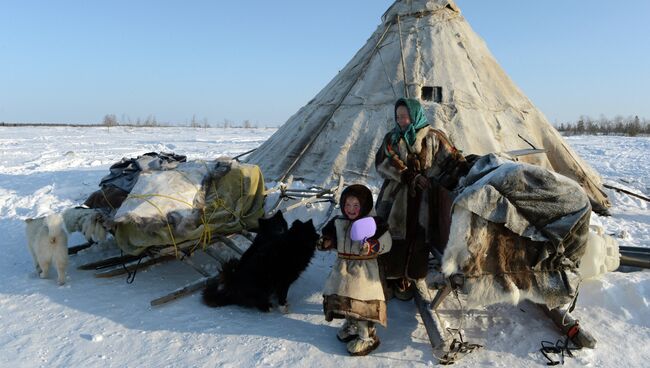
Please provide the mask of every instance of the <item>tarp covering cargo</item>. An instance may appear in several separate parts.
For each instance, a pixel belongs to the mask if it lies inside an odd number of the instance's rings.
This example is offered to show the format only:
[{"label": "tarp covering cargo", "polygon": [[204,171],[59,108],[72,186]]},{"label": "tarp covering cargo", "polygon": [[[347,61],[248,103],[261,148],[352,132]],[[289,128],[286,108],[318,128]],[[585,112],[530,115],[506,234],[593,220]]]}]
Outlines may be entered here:
[{"label": "tarp covering cargo", "polygon": [[264,179],[259,167],[228,160],[201,161],[197,160],[138,172],[137,180],[124,201],[114,214],[112,227],[118,248],[129,254],[138,255],[151,246],[175,245],[188,240],[206,241],[214,234],[228,234],[238,232],[244,229],[255,229],[258,225],[258,218],[264,214]]}]

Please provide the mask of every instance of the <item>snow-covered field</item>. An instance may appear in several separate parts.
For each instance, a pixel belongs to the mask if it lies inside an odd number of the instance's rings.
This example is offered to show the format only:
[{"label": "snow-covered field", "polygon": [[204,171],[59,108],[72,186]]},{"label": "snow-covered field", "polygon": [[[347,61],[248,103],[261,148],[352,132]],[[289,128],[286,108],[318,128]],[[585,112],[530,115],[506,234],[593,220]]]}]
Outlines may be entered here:
[{"label": "snow-covered field", "polygon": [[[115,161],[153,151],[172,151],[192,159],[236,155],[261,144],[275,130],[251,129],[131,128],[0,127],[0,250],[0,367],[233,367],[264,366],[336,367],[349,366],[427,366],[435,363],[423,326],[411,302],[388,302],[389,327],[378,331],[383,343],[368,357],[352,358],[334,336],[340,322],[326,323],[322,315],[320,292],[333,260],[332,254],[318,254],[309,268],[289,292],[290,314],[275,312],[265,314],[237,307],[210,309],[201,304],[198,293],[154,309],[148,302],[200,276],[181,262],[170,262],[139,271],[133,284],[127,284],[124,277],[105,279],[93,278],[93,272],[76,270],[77,265],[103,257],[109,250],[92,248],[72,257],[66,284],[58,287],[54,279],[41,280],[35,276],[26,246],[23,220],[70,207],[84,201]],[[567,358],[566,366],[617,367],[647,367],[650,357],[650,271],[623,273],[617,272],[583,283],[574,316],[599,340],[596,350],[579,350],[574,358]],[[456,366],[524,367],[546,365],[539,349],[541,340],[557,340],[561,335],[537,309],[526,303],[518,306],[496,305],[463,313],[451,297],[440,310],[451,327],[464,326],[466,340],[486,346],[467,356]],[[650,195],[650,137],[568,137],[568,142],[599,172],[607,183]],[[613,205],[611,218],[594,217],[593,222],[602,224],[608,233],[619,235],[621,245],[650,247],[650,209],[645,201],[608,190]],[[320,218],[323,212],[316,208],[295,213],[295,216]],[[70,240],[71,245],[83,241],[77,233]]]}]

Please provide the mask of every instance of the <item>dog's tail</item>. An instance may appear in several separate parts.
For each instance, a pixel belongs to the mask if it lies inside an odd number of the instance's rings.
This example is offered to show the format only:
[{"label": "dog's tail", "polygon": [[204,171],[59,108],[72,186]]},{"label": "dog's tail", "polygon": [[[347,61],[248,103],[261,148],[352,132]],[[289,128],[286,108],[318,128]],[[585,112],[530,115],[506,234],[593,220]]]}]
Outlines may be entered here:
[{"label": "dog's tail", "polygon": [[210,307],[219,307],[235,303],[234,302],[231,291],[231,286],[235,271],[240,261],[236,259],[232,259],[223,264],[222,270],[219,276],[219,280],[208,285],[202,294],[203,302]]},{"label": "dog's tail", "polygon": [[57,243],[62,236],[62,232],[64,232],[63,227],[63,217],[59,214],[53,214],[46,217],[46,225],[48,229],[48,234],[49,244],[53,244]]}]

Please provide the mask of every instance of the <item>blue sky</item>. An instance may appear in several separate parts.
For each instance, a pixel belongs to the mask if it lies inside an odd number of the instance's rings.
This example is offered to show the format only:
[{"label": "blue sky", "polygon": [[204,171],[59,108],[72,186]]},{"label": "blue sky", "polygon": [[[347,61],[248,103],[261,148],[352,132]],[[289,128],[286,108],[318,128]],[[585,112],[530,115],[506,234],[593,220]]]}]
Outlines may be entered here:
[{"label": "blue sky", "polygon": [[[217,125],[227,119],[236,123],[249,120],[262,126],[282,123],[321,90],[365,42],[378,25],[391,0],[159,1],[17,1],[0,0],[0,122],[56,122],[81,123],[100,122],[105,113],[135,119],[154,115],[159,122],[188,123],[192,116]],[[504,0],[458,0],[457,4],[476,32],[483,38],[505,71],[552,122],[574,121],[582,114],[592,116],[637,115],[650,119],[650,0],[634,0],[618,3],[604,0],[538,1]]]}]

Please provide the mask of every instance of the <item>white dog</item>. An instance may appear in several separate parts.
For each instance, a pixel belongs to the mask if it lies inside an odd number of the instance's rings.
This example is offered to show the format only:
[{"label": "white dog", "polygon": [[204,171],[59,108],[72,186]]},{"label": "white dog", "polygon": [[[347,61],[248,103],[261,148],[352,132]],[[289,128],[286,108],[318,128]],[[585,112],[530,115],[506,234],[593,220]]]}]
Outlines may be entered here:
[{"label": "white dog", "polygon": [[65,282],[65,274],[68,261],[68,241],[67,234],[64,228],[63,217],[59,214],[53,214],[49,216],[26,220],[26,232],[28,243],[28,247],[33,257],[36,270],[41,278],[47,278],[50,265],[52,262],[56,268],[58,276],[58,284],[62,286]]}]

